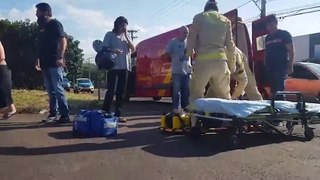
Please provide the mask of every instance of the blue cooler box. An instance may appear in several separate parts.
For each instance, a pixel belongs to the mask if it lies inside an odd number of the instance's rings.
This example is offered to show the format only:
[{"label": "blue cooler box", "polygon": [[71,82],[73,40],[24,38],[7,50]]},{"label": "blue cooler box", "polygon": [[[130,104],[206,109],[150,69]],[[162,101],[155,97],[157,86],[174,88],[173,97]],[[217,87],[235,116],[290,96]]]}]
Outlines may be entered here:
[{"label": "blue cooler box", "polygon": [[81,110],[79,114],[75,117],[73,124],[73,134],[78,137],[80,136],[89,137],[109,137],[117,135],[118,121],[118,117],[115,117],[114,114],[106,114],[102,111],[93,111]]},{"label": "blue cooler box", "polygon": [[73,135],[77,137],[81,136],[88,137],[90,134],[90,119],[91,111],[83,110],[81,110],[79,114],[75,116],[73,123]]},{"label": "blue cooler box", "polygon": [[91,121],[91,127],[90,136],[93,137],[108,137],[117,135],[118,122],[118,118],[113,115],[115,114],[106,114],[99,111],[93,111],[91,114],[91,118],[90,123]]}]

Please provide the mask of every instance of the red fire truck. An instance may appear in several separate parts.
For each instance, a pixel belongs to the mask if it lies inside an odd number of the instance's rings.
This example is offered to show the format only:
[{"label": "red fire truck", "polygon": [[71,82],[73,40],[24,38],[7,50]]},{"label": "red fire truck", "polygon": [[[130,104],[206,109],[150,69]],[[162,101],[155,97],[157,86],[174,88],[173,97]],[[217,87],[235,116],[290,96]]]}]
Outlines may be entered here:
[{"label": "red fire truck", "polygon": [[[177,36],[178,28],[164,33],[145,40],[141,42],[137,45],[137,50],[133,57],[135,60],[135,65],[132,72],[130,73],[127,88],[127,100],[131,97],[150,97],[155,100],[159,100],[163,97],[171,97],[171,92],[172,88],[171,81],[171,63],[169,59],[165,58],[165,49],[169,41],[173,38]],[[231,21],[233,25],[233,32],[235,35],[235,41],[238,47],[247,54],[250,64],[250,66],[255,74],[259,89],[264,96],[267,97],[266,89],[267,85],[265,80],[263,60],[264,60],[264,38],[267,33],[265,22],[265,18],[260,19],[252,23],[252,46],[251,44],[247,27],[243,24],[237,23],[238,19],[238,12],[236,9],[225,14]]]}]

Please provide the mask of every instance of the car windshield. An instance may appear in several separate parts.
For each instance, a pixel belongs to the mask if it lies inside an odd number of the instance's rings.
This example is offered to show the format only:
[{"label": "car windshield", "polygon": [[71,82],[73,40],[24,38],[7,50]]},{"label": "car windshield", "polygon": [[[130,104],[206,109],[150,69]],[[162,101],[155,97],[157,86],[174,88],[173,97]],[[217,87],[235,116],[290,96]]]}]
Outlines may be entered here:
[{"label": "car windshield", "polygon": [[91,84],[91,81],[87,79],[82,79],[77,81],[79,82],[77,83],[87,83]]},{"label": "car windshield", "polygon": [[316,63],[312,64],[308,64],[308,67],[314,71],[319,75],[320,75],[320,64],[314,64]]}]

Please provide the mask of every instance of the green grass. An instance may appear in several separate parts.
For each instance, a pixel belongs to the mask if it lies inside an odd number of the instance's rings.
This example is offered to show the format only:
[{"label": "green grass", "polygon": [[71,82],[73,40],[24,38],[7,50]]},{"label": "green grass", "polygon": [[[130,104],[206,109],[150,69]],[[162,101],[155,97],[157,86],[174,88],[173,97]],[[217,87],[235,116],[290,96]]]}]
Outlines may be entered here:
[{"label": "green grass", "polygon": [[[45,91],[33,90],[12,90],[12,94],[18,113],[27,113],[36,114],[43,110],[48,110],[48,96],[46,92]],[[80,110],[78,109],[99,109],[102,105],[102,101],[98,101],[98,97],[92,94],[81,93],[79,94],[70,93],[66,93],[70,110],[74,113],[78,111]]]}]

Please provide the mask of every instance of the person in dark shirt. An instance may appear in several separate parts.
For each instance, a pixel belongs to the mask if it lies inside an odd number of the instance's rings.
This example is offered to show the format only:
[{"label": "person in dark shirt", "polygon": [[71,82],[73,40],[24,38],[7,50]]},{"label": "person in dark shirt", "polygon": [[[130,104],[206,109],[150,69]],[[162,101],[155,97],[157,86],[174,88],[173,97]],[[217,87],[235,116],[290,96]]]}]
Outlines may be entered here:
[{"label": "person in dark shirt", "polygon": [[[63,77],[64,55],[67,45],[66,35],[64,31],[61,23],[57,20],[52,18],[52,11],[50,5],[46,3],[40,3],[35,6],[37,10],[36,15],[38,17],[37,21],[40,28],[40,32],[38,41],[39,49],[39,55],[36,67],[37,70],[41,70],[46,90],[47,90],[49,98],[50,113],[46,121],[55,121],[59,123],[65,123],[70,122],[69,115],[69,110],[65,95],[64,88],[62,87]],[[58,108],[61,116],[58,120],[57,118],[57,112]]]},{"label": "person in dark shirt", "polygon": [[267,18],[267,28],[269,32],[265,40],[266,49],[266,53],[265,64],[271,88],[271,93],[273,94],[278,91],[285,91],[284,83],[286,75],[292,74],[293,70],[294,48],[291,35],[288,31],[278,29],[278,22],[276,16],[272,15]]}]

